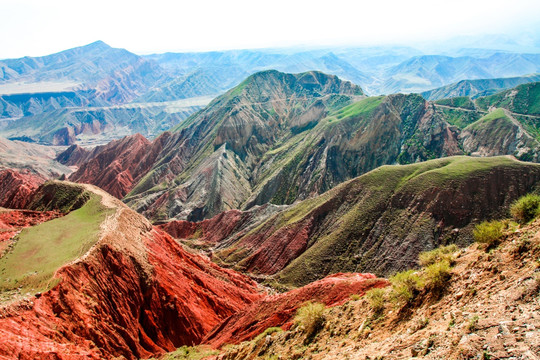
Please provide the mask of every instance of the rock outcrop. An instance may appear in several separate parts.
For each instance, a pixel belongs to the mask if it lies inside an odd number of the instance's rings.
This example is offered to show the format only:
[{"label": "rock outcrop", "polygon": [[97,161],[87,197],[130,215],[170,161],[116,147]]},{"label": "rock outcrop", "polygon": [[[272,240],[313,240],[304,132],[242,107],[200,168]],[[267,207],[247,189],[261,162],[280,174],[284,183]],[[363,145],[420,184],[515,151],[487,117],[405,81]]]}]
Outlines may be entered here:
[{"label": "rock outcrop", "polygon": [[18,209],[25,209],[31,202],[35,191],[45,180],[44,178],[28,173],[23,173],[12,170],[2,170],[0,173],[0,207]]}]

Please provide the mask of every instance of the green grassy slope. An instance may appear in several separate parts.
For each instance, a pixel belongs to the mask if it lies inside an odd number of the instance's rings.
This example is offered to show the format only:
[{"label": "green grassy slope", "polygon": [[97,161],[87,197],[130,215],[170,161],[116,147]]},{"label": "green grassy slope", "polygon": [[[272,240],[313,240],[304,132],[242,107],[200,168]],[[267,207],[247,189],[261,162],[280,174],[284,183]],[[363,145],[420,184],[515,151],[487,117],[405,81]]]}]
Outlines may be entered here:
[{"label": "green grassy slope", "polygon": [[502,107],[519,114],[540,116],[540,82],[519,85],[516,88],[500,92],[493,95],[477,99],[475,104],[480,108],[486,110],[490,107]]},{"label": "green grassy slope", "polygon": [[92,194],[84,205],[78,209],[71,212],[65,216],[25,229],[20,233],[11,249],[0,258],[0,292],[17,290],[21,294],[41,292],[51,288],[56,282],[54,275],[57,269],[85,254],[98,239],[101,224],[112,210],[106,208],[102,205],[100,196]]},{"label": "green grassy slope", "polygon": [[306,236],[307,248],[274,274],[274,278],[278,283],[296,286],[321,278],[328,274],[343,271],[367,271],[383,275],[415,265],[418,253],[448,243],[468,244],[472,239],[471,229],[475,222],[504,214],[509,203],[519,196],[533,189],[540,180],[540,165],[524,163],[508,157],[475,158],[462,156],[439,159],[408,165],[383,166],[339,186],[315,198],[303,201],[269,219],[231,245],[216,252],[216,259],[227,265],[257,273],[264,269],[265,260],[277,252],[289,257],[295,250],[291,248],[300,236]]}]

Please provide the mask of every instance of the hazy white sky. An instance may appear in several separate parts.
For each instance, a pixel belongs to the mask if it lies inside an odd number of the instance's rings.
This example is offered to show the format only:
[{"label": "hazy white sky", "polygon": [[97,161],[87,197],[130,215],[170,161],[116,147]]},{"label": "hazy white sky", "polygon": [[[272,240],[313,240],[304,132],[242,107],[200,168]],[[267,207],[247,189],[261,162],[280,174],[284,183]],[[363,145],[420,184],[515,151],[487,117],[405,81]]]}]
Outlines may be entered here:
[{"label": "hazy white sky", "polygon": [[112,46],[125,48],[136,53],[145,53],[173,51],[274,47],[297,45],[370,44],[405,43],[446,38],[458,35],[474,35],[488,33],[500,33],[507,34],[524,31],[536,33],[540,30],[540,0],[492,0],[486,1],[464,0],[376,0],[364,1],[324,0],[276,0],[268,1],[246,0],[197,0],[183,1],[164,0],[132,1],[106,0],[0,0],[0,12],[2,16],[0,23],[0,58],[43,55],[101,40]]}]

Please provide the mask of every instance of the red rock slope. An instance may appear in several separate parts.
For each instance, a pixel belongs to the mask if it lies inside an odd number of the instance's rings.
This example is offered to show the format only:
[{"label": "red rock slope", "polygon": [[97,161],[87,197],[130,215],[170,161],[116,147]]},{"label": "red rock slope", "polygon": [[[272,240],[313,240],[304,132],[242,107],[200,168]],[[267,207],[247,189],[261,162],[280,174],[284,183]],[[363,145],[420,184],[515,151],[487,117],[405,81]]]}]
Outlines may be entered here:
[{"label": "red rock slope", "polygon": [[262,296],[256,284],[248,278],[233,271],[222,269],[204,258],[187,252],[167,234],[152,227],[144,218],[96,187],[86,186],[88,190],[102,197],[103,204],[115,211],[101,225],[102,231],[98,242],[82,257],[58,269],[55,275],[60,280],[59,284],[44,293],[0,306],[0,359],[33,359],[40,358],[73,359],[82,358],[107,359],[122,356],[128,359],[146,358],[185,345],[197,344],[223,319],[237,312]]},{"label": "red rock slope", "polygon": [[12,170],[2,170],[0,173],[0,207],[22,209],[29,205],[33,192],[46,180],[38,176],[28,173],[23,173]]},{"label": "red rock slope", "polygon": [[300,288],[281,294],[267,296],[249,306],[244,310],[232,316],[215,328],[203,341],[215,347],[219,347],[227,343],[237,343],[251,339],[270,327],[282,326],[286,328],[290,327],[297,309],[309,301],[316,301],[321,302],[328,306],[335,306],[343,304],[350,299],[351,294],[363,295],[372,288],[380,288],[389,285],[388,280],[377,278],[371,274],[350,273],[346,274],[341,273],[329,276]]},{"label": "red rock slope", "polygon": [[77,164],[81,167],[70,176],[69,180],[80,183],[90,183],[98,186],[118,198],[124,197],[142,177],[150,170],[157,158],[169,133],[165,133],[151,143],[139,133],[112,142],[104,146],[96,148],[89,153],[82,152],[73,147],[60,154],[57,159],[61,160],[63,164]]}]

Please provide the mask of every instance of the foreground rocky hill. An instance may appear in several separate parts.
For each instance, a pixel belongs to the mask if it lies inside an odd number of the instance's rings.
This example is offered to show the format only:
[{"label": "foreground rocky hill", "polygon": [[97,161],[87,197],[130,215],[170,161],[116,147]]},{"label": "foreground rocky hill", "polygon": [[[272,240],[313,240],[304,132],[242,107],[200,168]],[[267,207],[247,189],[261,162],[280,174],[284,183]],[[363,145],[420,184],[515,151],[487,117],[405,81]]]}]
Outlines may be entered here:
[{"label": "foreground rocky hill", "polygon": [[[0,312],[0,354],[5,358],[43,358],[53,356],[59,358],[80,357],[101,359],[122,356],[131,359],[145,357],[186,344],[196,344],[220,321],[261,296],[255,283],[240,274],[222,269],[200,257],[186,252],[168,235],[154,228],[143,218],[112,197],[97,188],[66,183],[47,183],[36,192],[31,208],[43,210],[57,209],[68,213],[64,216],[24,230],[20,233],[0,259],[2,271],[0,285],[3,300]],[[67,206],[66,199],[71,199],[71,205]]]},{"label": "foreground rocky hill", "polygon": [[[286,330],[274,329],[252,340],[233,346],[223,347],[221,352],[202,347],[182,350],[194,354],[208,354],[200,358],[221,360],[246,359],[407,359],[411,358],[440,359],[536,359],[540,353],[540,274],[538,261],[540,245],[540,221],[536,220],[532,224],[507,230],[501,243],[496,248],[486,249],[485,245],[474,244],[450,255],[452,266],[442,271],[443,279],[434,286],[427,268],[410,275],[409,280],[415,276],[426,281],[407,303],[394,299],[399,287],[393,285],[378,293],[362,297],[354,297],[346,304],[317,313],[321,318],[314,335],[304,331],[302,322],[297,322],[296,326]],[[178,358],[172,353],[170,359]]]}]

